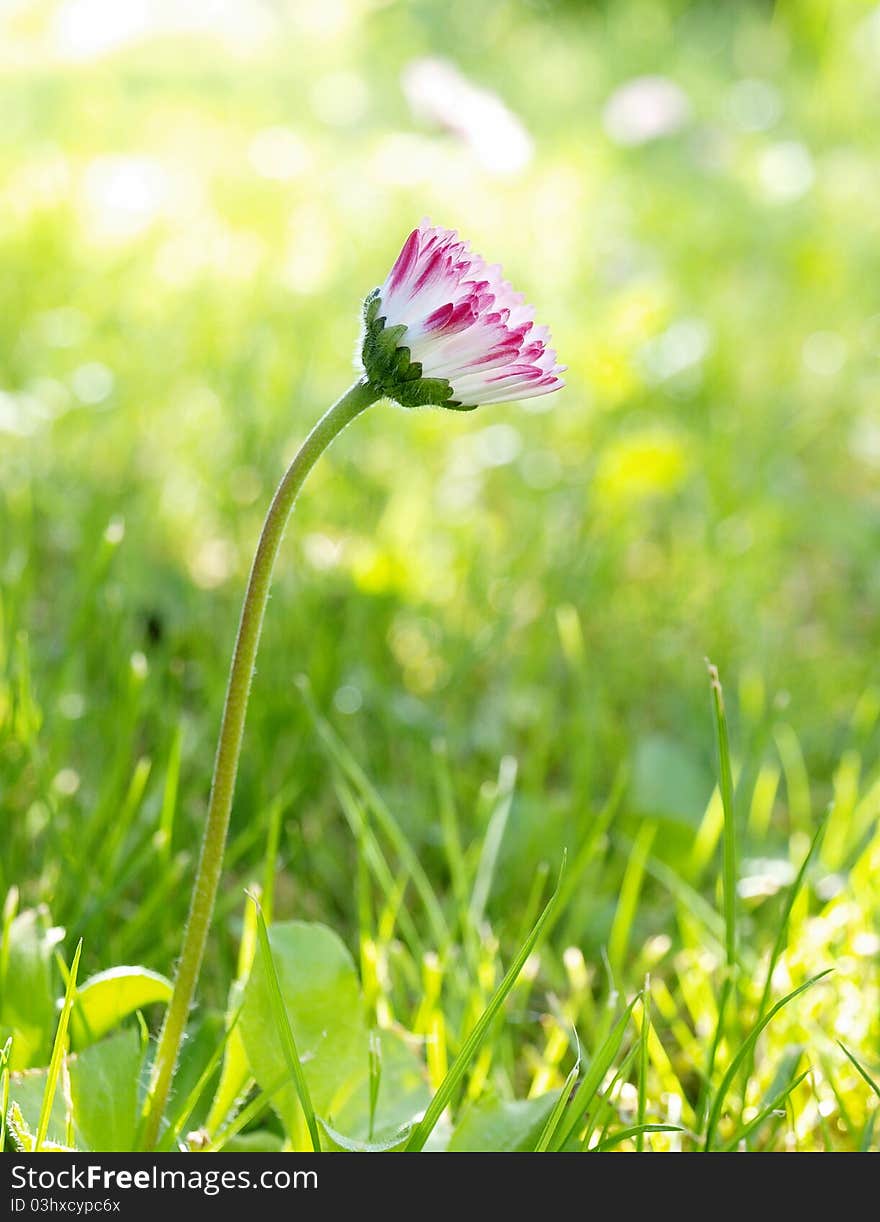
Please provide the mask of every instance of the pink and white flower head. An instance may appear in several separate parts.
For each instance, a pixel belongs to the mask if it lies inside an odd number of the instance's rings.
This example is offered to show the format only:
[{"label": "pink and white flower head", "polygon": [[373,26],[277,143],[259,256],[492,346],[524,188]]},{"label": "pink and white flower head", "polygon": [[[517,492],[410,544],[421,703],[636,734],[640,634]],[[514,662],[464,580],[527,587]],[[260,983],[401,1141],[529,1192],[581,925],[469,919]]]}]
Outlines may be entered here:
[{"label": "pink and white flower head", "polygon": [[504,278],[499,265],[489,265],[452,231],[423,222],[407,239],[384,284],[369,295],[365,303],[362,359],[366,375],[379,393],[406,406],[433,404],[465,410],[488,404],[549,394],[563,386],[561,375],[565,367],[557,364],[548,328],[534,325],[532,309]]}]

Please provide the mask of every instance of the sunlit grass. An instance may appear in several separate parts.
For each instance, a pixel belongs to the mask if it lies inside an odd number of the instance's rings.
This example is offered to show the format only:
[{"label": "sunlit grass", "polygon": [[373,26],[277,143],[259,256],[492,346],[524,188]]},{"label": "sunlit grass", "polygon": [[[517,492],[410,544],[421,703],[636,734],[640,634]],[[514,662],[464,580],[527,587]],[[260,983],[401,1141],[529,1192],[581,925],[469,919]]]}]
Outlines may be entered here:
[{"label": "sunlit grass", "polygon": [[[866,6],[832,6],[821,37],[793,5],[770,21],[762,5],[488,5],[484,23],[460,3],[331,7],[340,21],[321,25],[317,5],[294,5],[270,38],[215,36],[175,31],[80,55],[59,43],[52,4],[28,4],[3,20],[0,155],[0,892],[6,899],[0,955],[0,1033],[4,1136],[14,1075],[50,1064],[64,982],[54,958],[63,926],[65,962],[83,938],[80,980],[126,962],[169,974],[178,952],[226,674],[228,641],[266,498],[317,409],[346,385],[358,303],[421,215],[462,228],[538,302],[571,369],[568,388],[545,413],[511,405],[461,416],[377,410],[347,433],[311,482],[284,545],[260,659],[218,915],[167,1138],[209,1148],[281,1145],[275,1083],[253,1083],[235,1019],[259,941],[243,895],[259,883],[266,921],[323,920],[353,949],[371,1027],[409,1032],[432,1094],[461,1067],[433,1137],[494,1101],[533,1109],[516,1115],[533,1145],[640,1148],[854,1149],[876,1147],[880,827],[877,535],[877,158],[875,61],[880,27]],[[481,87],[497,90],[533,139],[533,160],[505,178],[470,146],[410,111],[399,78],[409,63],[444,54]],[[619,144],[604,108],[618,86],[659,66],[689,102],[683,126],[655,142]],[[568,864],[541,936],[477,1050],[472,1033],[548,901],[565,851]],[[702,658],[720,665],[729,735],[718,769]],[[34,996],[49,998],[45,1014],[21,1011],[19,942],[41,946]],[[784,1006],[749,1044],[775,1006],[830,966],[834,971]]]}]

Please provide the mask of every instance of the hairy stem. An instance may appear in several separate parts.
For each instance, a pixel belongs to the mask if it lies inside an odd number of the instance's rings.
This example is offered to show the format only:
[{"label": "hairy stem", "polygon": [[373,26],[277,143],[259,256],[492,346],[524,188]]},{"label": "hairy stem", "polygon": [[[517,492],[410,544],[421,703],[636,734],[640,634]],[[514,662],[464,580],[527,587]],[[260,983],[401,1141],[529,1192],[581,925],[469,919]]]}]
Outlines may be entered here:
[{"label": "hairy stem", "polygon": [[222,866],[253,671],[275,562],[283,534],[298,493],[314,464],[345,426],[377,399],[378,393],[365,379],[355,383],[326,413],[311,431],[279,484],[264,523],[248,581],[229,676],[201,852],[171,998],[160,1035],[144,1110],[141,1147],[152,1150],[157,1142],[190,1007],[194,997],[214,908]]}]

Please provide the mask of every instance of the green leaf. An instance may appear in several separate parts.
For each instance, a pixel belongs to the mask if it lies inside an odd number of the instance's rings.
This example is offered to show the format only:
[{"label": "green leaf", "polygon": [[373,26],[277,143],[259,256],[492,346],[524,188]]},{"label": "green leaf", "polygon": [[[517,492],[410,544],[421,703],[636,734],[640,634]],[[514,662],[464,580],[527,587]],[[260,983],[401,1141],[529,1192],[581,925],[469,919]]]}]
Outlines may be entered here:
[{"label": "green leaf", "polygon": [[560,1094],[559,1089],[535,1098],[519,1101],[496,1101],[471,1107],[456,1126],[448,1147],[450,1152],[517,1152],[534,1151]]},{"label": "green leaf", "polygon": [[[353,1141],[368,1141],[370,1120],[370,1038],[357,974],[351,955],[335,933],[323,925],[289,922],[269,926],[268,938],[283,1003],[315,1112]],[[250,1068],[261,1090],[269,1096],[295,1146],[310,1144],[303,1114],[279,1038],[264,958],[257,955],[245,991],[239,1027]],[[382,1069],[375,1114],[374,1138],[384,1141],[426,1107],[428,1096],[422,1062],[401,1037],[389,1030],[379,1034]],[[279,1082],[288,1082],[278,1091]]]},{"label": "green leaf", "polygon": [[[133,1148],[138,1117],[138,1094],[143,1070],[144,1052],[138,1032],[133,1029],[118,1033],[68,1058],[71,1115],[74,1143],[77,1149],[100,1152],[129,1150]],[[11,1076],[10,1095],[28,1129],[35,1133],[47,1084],[48,1070],[25,1070]],[[61,1092],[55,1092],[47,1127],[47,1137],[41,1148],[46,1149],[66,1143],[67,1107]]]},{"label": "green leaf", "polygon": [[14,1040],[10,1060],[11,1069],[16,1070],[47,1063],[57,1016],[54,980],[54,951],[63,937],[63,930],[51,926],[44,910],[25,910],[11,922],[4,950],[7,957],[3,991],[0,997],[0,1044],[12,1033]]},{"label": "green leaf", "polygon": [[[43,1068],[18,1071],[12,1074],[10,1081],[8,1119],[11,1133],[19,1144],[23,1138],[15,1136],[12,1117],[15,1113],[19,1118],[19,1122],[34,1141],[46,1087],[47,1077],[47,1070]],[[54,1101],[48,1131],[49,1137],[53,1142],[63,1140],[65,1133],[66,1117],[65,1102],[59,1094]]]},{"label": "green leaf", "polygon": [[142,966],[120,966],[92,976],[78,989],[71,1018],[71,1038],[75,1047],[81,1049],[99,1040],[132,1013],[149,1005],[166,1002],[171,998],[172,984],[167,978]]},{"label": "green leaf", "polygon": [[34,1135],[24,1118],[18,1104],[14,1103],[9,1107],[8,1118],[8,1131],[16,1150],[23,1153],[33,1152],[35,1143]]},{"label": "green leaf", "polygon": [[145,1051],[138,1031],[133,1028],[119,1032],[70,1059],[69,1064],[74,1133],[77,1145],[96,1152],[113,1151],[128,1151],[134,1149],[139,1115],[139,1091],[142,1080]]},{"label": "green leaf", "polygon": [[[314,1107],[321,1115],[332,1115],[341,1107],[347,1087],[358,1068],[358,1041],[364,1026],[359,986],[351,956],[337,935],[327,927],[296,922],[272,925],[268,935],[283,1002],[304,1068]],[[278,1040],[269,981],[263,959],[257,955],[246,988],[239,1026],[251,1070],[262,1089],[269,1091],[289,1070]],[[303,1115],[292,1083],[272,1100],[291,1137],[299,1130]]]}]

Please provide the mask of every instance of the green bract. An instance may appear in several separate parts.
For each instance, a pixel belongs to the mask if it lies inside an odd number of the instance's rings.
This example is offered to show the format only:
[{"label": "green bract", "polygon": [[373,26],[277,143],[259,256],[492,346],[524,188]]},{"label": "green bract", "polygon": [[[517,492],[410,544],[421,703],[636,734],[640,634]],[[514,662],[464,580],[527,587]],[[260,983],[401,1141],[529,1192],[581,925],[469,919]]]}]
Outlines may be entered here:
[{"label": "green bract", "polygon": [[400,343],[406,329],[405,325],[386,326],[386,319],[380,312],[382,303],[378,287],[370,293],[364,303],[364,326],[361,357],[367,377],[379,396],[388,398],[407,408],[432,405],[465,411],[474,410],[475,405],[464,406],[452,399],[452,386],[447,379],[422,377],[422,364],[412,360],[409,347]]}]

